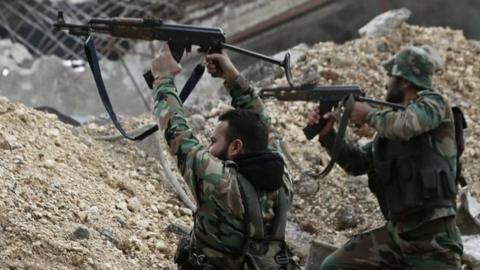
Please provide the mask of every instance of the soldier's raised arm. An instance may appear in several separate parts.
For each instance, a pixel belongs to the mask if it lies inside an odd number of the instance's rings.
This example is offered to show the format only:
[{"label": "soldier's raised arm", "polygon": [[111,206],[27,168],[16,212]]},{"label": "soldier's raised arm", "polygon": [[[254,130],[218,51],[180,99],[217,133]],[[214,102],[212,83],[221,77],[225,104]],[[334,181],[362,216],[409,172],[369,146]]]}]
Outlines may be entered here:
[{"label": "soldier's raised arm", "polygon": [[255,92],[249,81],[247,80],[240,74],[226,54],[222,53],[223,54],[212,54],[207,56],[208,67],[208,72],[212,74],[222,74],[219,76],[225,80],[224,85],[227,91],[230,95],[232,99],[231,103],[234,108],[239,109],[251,109],[259,114],[263,123],[270,128],[271,123],[271,119],[270,115],[259,96]]},{"label": "soldier's raised arm", "polygon": [[[270,130],[269,135],[269,149],[278,154],[285,160],[285,154],[282,150],[281,143],[281,136],[271,128],[271,116],[260,97],[257,94],[248,80],[241,75],[232,63],[229,57],[224,53],[219,54],[211,54],[207,56],[207,71],[214,76],[219,76],[225,80],[224,85],[227,91],[230,95],[232,99],[230,104],[237,109],[246,109],[251,110],[259,114],[261,120],[267,127]],[[289,197],[292,197],[293,184],[289,176],[288,169],[285,165],[285,185]]]},{"label": "soldier's raised arm", "polygon": [[[171,153],[177,157],[177,164],[180,171],[194,196],[198,200],[205,189],[210,189],[211,185],[221,185],[225,169],[222,161],[212,156],[194,135],[186,120],[181,102],[173,79],[181,70],[180,66],[173,60],[168,46],[164,46],[161,52],[152,62],[152,72],[155,78],[153,95],[154,103],[154,114],[157,118],[160,129],[163,131]],[[220,193],[224,188],[211,188]],[[203,184],[199,185],[201,180]],[[203,190],[198,188],[201,186]]]}]

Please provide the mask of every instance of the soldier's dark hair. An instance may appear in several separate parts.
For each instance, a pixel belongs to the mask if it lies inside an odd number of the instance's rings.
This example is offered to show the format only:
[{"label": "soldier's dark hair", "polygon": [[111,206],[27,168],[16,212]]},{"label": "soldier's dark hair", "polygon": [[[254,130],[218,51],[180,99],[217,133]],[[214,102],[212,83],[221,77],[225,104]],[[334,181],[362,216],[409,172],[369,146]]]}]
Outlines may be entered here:
[{"label": "soldier's dark hair", "polygon": [[258,152],[267,150],[268,146],[268,128],[261,120],[259,114],[254,111],[245,109],[233,109],[235,110],[230,110],[218,116],[220,121],[225,121],[228,123],[227,140],[231,142],[236,139],[240,139],[243,143],[246,152]]}]

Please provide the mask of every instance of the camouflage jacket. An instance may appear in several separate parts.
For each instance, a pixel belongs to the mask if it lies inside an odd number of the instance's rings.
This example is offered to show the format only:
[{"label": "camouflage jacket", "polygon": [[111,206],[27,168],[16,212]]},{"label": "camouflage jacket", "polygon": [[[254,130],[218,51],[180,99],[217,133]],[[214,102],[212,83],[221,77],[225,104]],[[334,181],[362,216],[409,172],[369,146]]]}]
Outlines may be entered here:
[{"label": "camouflage jacket", "polygon": [[[202,242],[208,245],[200,245],[201,252],[210,258],[225,256],[222,252],[235,254],[242,253],[245,236],[244,208],[237,179],[239,173],[231,166],[227,165],[232,161],[224,162],[212,156],[193,134],[187,121],[172,78],[166,78],[155,84],[159,85],[153,93],[154,101],[154,114],[158,119],[160,127],[164,132],[171,153],[177,157],[178,167],[195,199],[199,208],[195,216],[194,236],[201,236]],[[226,82],[225,86],[232,98],[232,104],[235,108],[252,109],[259,113],[263,122],[270,126],[271,119],[261,100],[243,77],[239,76],[238,80],[231,82]],[[266,193],[259,192],[258,195],[265,224],[273,223],[274,215],[274,203],[278,192]],[[284,176],[284,184],[290,205],[292,196],[291,189],[293,185],[286,170]],[[271,134],[270,139],[271,151],[278,151],[278,138],[275,134]]]},{"label": "camouflage jacket", "polygon": [[[452,111],[444,98],[436,92],[431,90],[423,90],[418,93],[418,98],[410,103],[404,111],[396,111],[389,109],[382,110],[372,109],[367,116],[367,124],[377,131],[377,138],[381,136],[391,140],[402,141],[407,141],[416,136],[426,133],[430,134],[429,144],[448,162],[452,170],[456,170],[456,145]],[[346,138],[338,157],[337,162],[348,174],[357,175],[365,174],[373,170],[373,162],[374,140],[362,146],[358,145]],[[452,208],[437,208],[422,214],[416,219],[408,221],[401,225],[404,231],[409,231],[428,221],[443,217],[455,215],[455,210]],[[320,143],[326,148],[329,154],[332,148],[335,136],[334,130],[324,138]]]}]

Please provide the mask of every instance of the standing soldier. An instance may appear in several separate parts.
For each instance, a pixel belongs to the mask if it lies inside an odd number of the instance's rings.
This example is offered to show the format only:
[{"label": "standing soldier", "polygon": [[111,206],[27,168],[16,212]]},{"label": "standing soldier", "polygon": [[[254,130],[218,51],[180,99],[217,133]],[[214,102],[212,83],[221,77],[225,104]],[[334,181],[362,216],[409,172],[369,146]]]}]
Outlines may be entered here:
[{"label": "standing soldier", "polygon": [[[361,147],[345,139],[336,162],[348,173],[354,175],[369,174],[369,187],[376,196],[383,214],[387,221],[385,226],[357,235],[338,250],[324,260],[321,270],[386,269],[407,269],[426,270],[461,269],[460,260],[463,250],[460,234],[455,222],[456,174],[456,158],[457,152],[452,111],[445,98],[432,89],[431,78],[434,72],[434,64],[425,48],[417,47],[410,47],[401,51],[384,64],[389,76],[386,101],[406,105],[406,110],[375,109],[364,103],[356,102],[350,119],[358,126],[367,124],[378,132],[373,141]],[[320,142],[330,154],[336,134],[332,127],[335,120],[333,112],[322,116],[329,120],[319,135]],[[309,125],[318,123],[320,117],[317,112],[312,112],[308,118]]]},{"label": "standing soldier", "polygon": [[209,148],[203,147],[194,135],[185,118],[173,78],[181,69],[172,57],[168,46],[164,46],[160,53],[152,62],[152,73],[155,78],[153,97],[155,101],[154,113],[165,136],[172,154],[177,156],[178,167],[195,198],[198,208],[194,215],[194,225],[188,242],[177,247],[176,261],[180,269],[295,269],[284,241],[287,210],[290,206],[292,197],[291,188],[292,183],[285,168],[283,158],[273,149],[268,149],[269,137],[270,117],[261,101],[245,79],[240,75],[225,54],[212,54],[207,56],[208,72],[212,74],[220,73],[225,82],[225,86],[232,98],[232,104],[236,109],[225,112],[219,118],[219,122],[214,131]]}]

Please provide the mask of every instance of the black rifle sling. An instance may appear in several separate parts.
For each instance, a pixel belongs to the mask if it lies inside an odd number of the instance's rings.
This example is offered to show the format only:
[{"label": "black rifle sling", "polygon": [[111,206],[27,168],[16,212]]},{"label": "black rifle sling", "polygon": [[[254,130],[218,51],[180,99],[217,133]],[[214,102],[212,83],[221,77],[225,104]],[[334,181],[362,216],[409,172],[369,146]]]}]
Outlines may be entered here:
[{"label": "black rifle sling", "polygon": [[[93,75],[97,89],[103,104],[114,125],[121,135],[130,140],[137,141],[144,139],[158,130],[158,125],[153,126],[136,136],[129,136],[125,130],[122,127],[114,111],[104,84],[99,63],[93,38],[90,35],[85,42],[84,47],[87,59]],[[180,98],[182,103],[186,100],[195,87],[198,82],[203,75],[205,69],[203,65],[199,64],[194,70],[192,74],[186,83],[180,94]]]},{"label": "black rifle sling", "polygon": [[329,163],[319,175],[320,179],[321,178],[325,177],[332,169],[335,164],[342,147],[343,147],[344,137],[349,120],[352,113],[355,100],[352,94],[350,94],[342,101],[344,110],[342,116],[332,149],[331,155],[331,159]]}]

